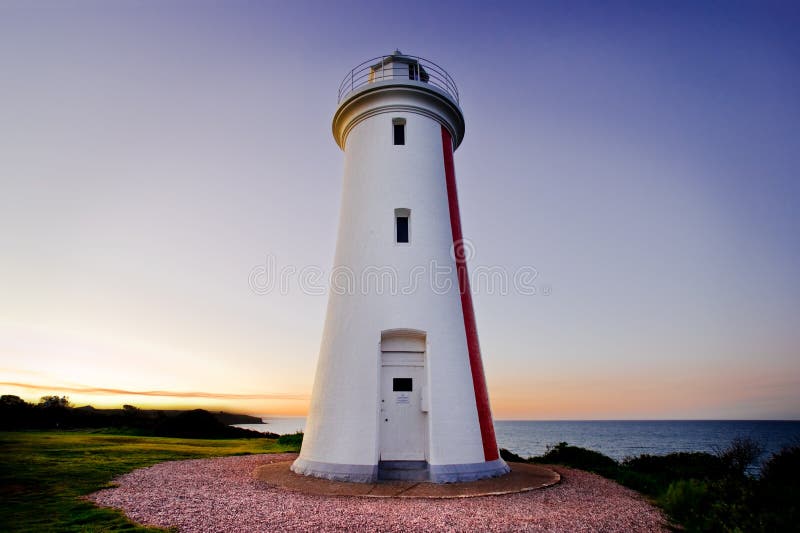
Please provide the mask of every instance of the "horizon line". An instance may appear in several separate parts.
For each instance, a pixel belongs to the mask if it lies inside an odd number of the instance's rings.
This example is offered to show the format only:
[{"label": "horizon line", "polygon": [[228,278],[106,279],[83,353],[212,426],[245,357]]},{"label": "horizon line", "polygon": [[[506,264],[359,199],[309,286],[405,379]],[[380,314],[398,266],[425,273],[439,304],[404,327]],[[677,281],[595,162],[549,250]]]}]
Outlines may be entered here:
[{"label": "horizon line", "polygon": [[5,386],[22,388],[42,391],[47,390],[51,391],[70,392],[89,394],[111,394],[156,397],[187,398],[226,399],[243,400],[266,400],[270,399],[293,400],[307,400],[309,395],[286,393],[266,393],[260,394],[222,393],[199,391],[190,391],[182,392],[159,390],[138,391],[134,390],[111,388],[82,386],[78,385],[72,386],[48,386],[15,382],[0,382],[0,386]]}]

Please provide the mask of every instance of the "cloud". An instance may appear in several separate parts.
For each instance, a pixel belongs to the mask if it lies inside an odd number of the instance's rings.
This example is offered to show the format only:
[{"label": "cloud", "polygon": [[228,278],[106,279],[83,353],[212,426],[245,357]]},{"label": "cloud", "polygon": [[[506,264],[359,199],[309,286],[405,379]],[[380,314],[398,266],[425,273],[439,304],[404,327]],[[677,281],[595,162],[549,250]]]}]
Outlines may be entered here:
[{"label": "cloud", "polygon": [[245,400],[307,400],[309,395],[284,393],[251,394],[218,393],[212,392],[190,391],[185,392],[156,390],[150,391],[139,391],[122,389],[80,386],[66,386],[42,385],[14,382],[0,382],[0,386],[9,386],[44,391],[70,392],[88,394],[109,394],[142,396],[184,398],[222,399]]}]

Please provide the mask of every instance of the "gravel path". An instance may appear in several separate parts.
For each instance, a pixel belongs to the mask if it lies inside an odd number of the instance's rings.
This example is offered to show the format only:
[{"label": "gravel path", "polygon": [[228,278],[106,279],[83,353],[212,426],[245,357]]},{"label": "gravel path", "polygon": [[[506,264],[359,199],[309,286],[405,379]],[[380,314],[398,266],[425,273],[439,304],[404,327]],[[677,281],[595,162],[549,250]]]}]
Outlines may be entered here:
[{"label": "gravel path", "polygon": [[135,522],[164,527],[177,526],[180,532],[334,531],[347,530],[392,531],[424,530],[429,531],[590,531],[668,531],[662,514],[634,492],[596,475],[566,468],[555,468],[562,476],[562,482],[557,486],[525,493],[450,500],[393,499],[317,496],[281,491],[253,478],[253,469],[264,464],[292,459],[294,454],[244,456],[168,462],[137,470],[118,478],[119,486],[94,493],[87,498],[99,505],[120,508]]}]

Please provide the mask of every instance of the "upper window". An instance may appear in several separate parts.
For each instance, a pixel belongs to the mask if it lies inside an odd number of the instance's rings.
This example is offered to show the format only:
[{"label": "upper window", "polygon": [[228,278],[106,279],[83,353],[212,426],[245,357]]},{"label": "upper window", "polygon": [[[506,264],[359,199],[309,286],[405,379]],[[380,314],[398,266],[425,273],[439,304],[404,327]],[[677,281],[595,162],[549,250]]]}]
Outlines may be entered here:
[{"label": "upper window", "polygon": [[409,243],[408,217],[397,217],[397,243]]},{"label": "upper window", "polygon": [[405,119],[400,118],[396,118],[392,120],[393,128],[393,145],[405,145]]},{"label": "upper window", "polygon": [[410,243],[410,210],[406,208],[395,209],[395,225],[396,243]]}]

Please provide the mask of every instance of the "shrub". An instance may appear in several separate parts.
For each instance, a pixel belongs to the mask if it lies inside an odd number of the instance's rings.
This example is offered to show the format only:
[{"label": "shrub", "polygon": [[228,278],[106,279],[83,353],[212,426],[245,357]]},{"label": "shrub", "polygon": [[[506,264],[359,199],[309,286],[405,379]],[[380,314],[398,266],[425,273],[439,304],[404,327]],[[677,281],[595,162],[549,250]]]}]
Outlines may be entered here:
[{"label": "shrub", "polygon": [[761,481],[766,484],[771,485],[792,486],[800,490],[800,445],[786,446],[781,450],[773,455],[763,466],[761,470]]},{"label": "shrub", "polygon": [[708,484],[705,482],[693,479],[675,481],[670,484],[660,502],[663,507],[670,515],[674,519],[686,526],[690,530],[705,530],[709,528],[706,522],[711,503]]},{"label": "shrub", "polygon": [[654,475],[663,480],[666,484],[681,479],[713,480],[722,478],[725,472],[725,466],[719,457],[708,453],[698,452],[678,452],[661,456],[645,454],[637,457],[624,459],[622,465],[635,472]]},{"label": "shrub", "polygon": [[520,463],[527,462],[527,460],[520,456],[504,448],[500,448],[499,452],[502,459],[507,462],[518,462]]},{"label": "shrub", "polygon": [[633,489],[637,491],[654,497],[659,496],[665,492],[670,482],[664,481],[661,477],[653,474],[642,473],[623,467],[619,468],[616,474],[612,479],[625,486]]},{"label": "shrub", "polygon": [[618,463],[613,459],[598,452],[570,445],[564,441],[554,446],[549,447],[547,452],[541,456],[531,458],[532,462],[561,464],[585,470],[592,471],[606,475],[613,478],[618,469]]},{"label": "shrub", "polygon": [[748,437],[736,437],[732,441],[726,448],[718,452],[717,454],[722,463],[729,473],[738,476],[743,476],[746,472],[748,467],[756,461],[760,457],[764,450],[763,446],[759,442],[752,438]]},{"label": "shrub", "polygon": [[280,436],[277,441],[279,445],[280,444],[290,446],[295,446],[299,447],[302,443],[304,434],[301,430],[291,434],[285,434]]},{"label": "shrub", "polygon": [[800,530],[800,482],[800,445],[786,446],[780,451],[774,454],[763,466],[761,472],[761,477],[758,481],[758,504],[762,512],[762,521],[765,530],[778,531],[795,531]]}]

